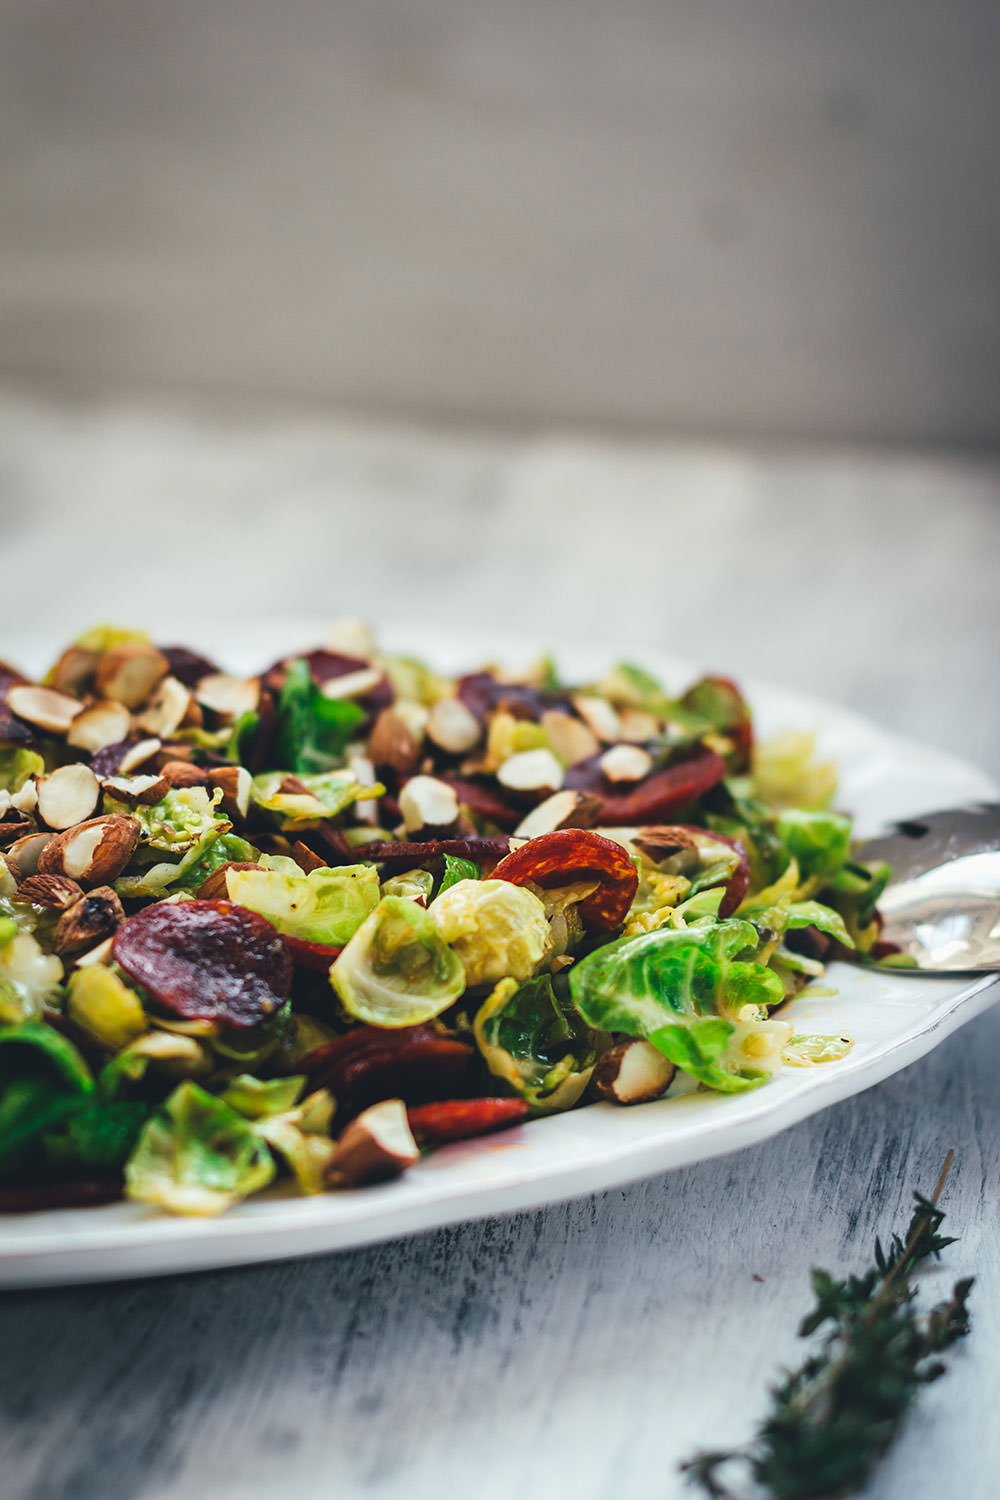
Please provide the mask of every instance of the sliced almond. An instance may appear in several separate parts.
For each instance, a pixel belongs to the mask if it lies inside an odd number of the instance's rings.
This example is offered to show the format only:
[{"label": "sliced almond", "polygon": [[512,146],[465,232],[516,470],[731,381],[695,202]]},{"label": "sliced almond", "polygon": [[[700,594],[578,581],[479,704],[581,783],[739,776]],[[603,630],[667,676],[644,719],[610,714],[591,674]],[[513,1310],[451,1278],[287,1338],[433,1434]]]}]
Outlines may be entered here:
[{"label": "sliced almond", "polygon": [[654,714],[634,708],[624,708],[620,714],[620,738],[625,741],[635,743],[645,743],[655,738],[661,729],[661,722]]},{"label": "sliced almond", "polygon": [[100,653],[80,646],[71,646],[64,651],[55,664],[50,674],[51,686],[59,692],[79,697],[88,689],[92,682],[100,659]]},{"label": "sliced almond", "polygon": [[456,697],[446,697],[440,699],[431,707],[426,727],[426,734],[436,745],[447,753],[456,755],[468,752],[479,742],[482,732],[479,722],[464,702]]},{"label": "sliced almond", "polygon": [[685,868],[698,863],[698,847],[691,834],[682,828],[666,825],[655,825],[644,828],[633,834],[631,841],[653,864],[659,866],[682,855]]},{"label": "sliced almond", "polygon": [[28,816],[9,806],[0,815],[0,849],[11,847],[21,839],[31,836],[33,832],[32,824]]},{"label": "sliced almond", "polygon": [[130,805],[152,805],[162,800],[171,786],[165,776],[161,774],[140,774],[132,776],[117,776],[102,778],[102,789],[118,801],[123,801]]},{"label": "sliced almond", "polygon": [[552,709],[543,712],[541,724],[553,751],[564,764],[569,766],[596,754],[600,747],[599,741],[589,726],[578,718],[564,711]]},{"label": "sliced almond", "polygon": [[618,1044],[605,1053],[598,1062],[592,1077],[593,1086],[600,1095],[621,1104],[633,1104],[650,1101],[663,1096],[676,1075],[676,1067],[650,1043],[643,1040],[633,1040]]},{"label": "sliced almond", "polygon": [[215,769],[209,773],[209,785],[223,790],[222,809],[230,819],[246,819],[249,809],[252,782],[252,778],[247,768],[240,766],[228,766]]},{"label": "sliced almond", "polygon": [[169,670],[167,658],[152,645],[132,641],[113,648],[101,656],[96,675],[97,690],[105,697],[123,704],[130,709],[135,709],[144,703],[156,686]]},{"label": "sliced almond", "polygon": [[328,868],[327,862],[312,850],[303,841],[296,841],[290,851],[292,857],[303,871],[308,874],[314,869],[323,868]]},{"label": "sliced almond", "polygon": [[136,721],[136,727],[149,734],[164,737],[174,734],[186,717],[192,698],[191,690],[176,678],[168,675],[161,680],[150,702]]},{"label": "sliced almond", "polygon": [[562,787],[564,773],[562,765],[551,751],[543,748],[519,752],[505,760],[496,773],[498,781],[504,786],[516,791],[556,791]]},{"label": "sliced almond", "polygon": [[366,622],[359,619],[348,618],[334,622],[328,633],[326,642],[328,649],[339,654],[368,661],[376,655],[376,645],[371,626]]},{"label": "sliced almond", "polygon": [[75,881],[63,875],[36,875],[21,880],[18,889],[17,900],[29,902],[34,905],[57,910],[64,910],[73,905],[83,896],[83,890]]},{"label": "sliced almond", "polygon": [[38,873],[66,874],[86,886],[107,885],[121,873],[138,844],[141,827],[135,818],[112,814],[90,820],[51,839],[41,852],[38,862]]},{"label": "sliced almond", "polygon": [[620,721],[617,712],[606,700],[597,696],[581,694],[574,697],[572,701],[580,716],[600,741],[611,744],[620,738]]},{"label": "sliced almond", "polygon": [[121,703],[107,699],[93,703],[77,714],[67,734],[67,744],[93,753],[127,738],[131,725],[129,710]]},{"label": "sliced almond", "polygon": [[113,934],[86,952],[79,955],[75,960],[75,967],[80,968],[96,965],[112,964],[114,936]]},{"label": "sliced almond", "polygon": [[555,793],[530,811],[514,831],[517,838],[532,839],[546,833],[565,828],[592,828],[600,815],[603,805],[601,798],[575,790],[566,789]]},{"label": "sliced almond", "polygon": [[118,774],[127,775],[137,770],[156,755],[161,747],[161,742],[158,738],[150,737],[135,742],[124,749],[118,763]]},{"label": "sliced almond", "polygon": [[451,786],[431,776],[419,775],[410,778],[400,791],[399,804],[407,833],[413,833],[423,828],[439,829],[451,826],[458,817],[459,808],[457,795]]},{"label": "sliced almond", "polygon": [[606,750],[600,757],[599,764],[603,775],[610,781],[627,783],[640,781],[652,772],[653,760],[649,753],[638,745],[619,743]]},{"label": "sliced almond", "polygon": [[322,685],[320,690],[323,696],[330,699],[354,698],[371,692],[382,681],[383,674],[379,668],[371,667],[343,674],[326,680]]},{"label": "sliced almond", "polygon": [[[352,754],[347,757],[346,763],[348,771],[361,786],[372,787],[378,782],[374,764],[366,755]],[[356,803],[355,812],[359,822],[373,826],[378,826],[379,814],[379,803],[375,797]]]},{"label": "sliced almond", "polygon": [[18,684],[11,688],[7,695],[7,705],[12,713],[41,729],[56,734],[65,734],[82,707],[79,701],[51,688],[29,684]]},{"label": "sliced almond", "polygon": [[114,934],[124,917],[124,910],[118,897],[111,887],[104,886],[80,895],[79,899],[64,912],[57,923],[52,938],[53,951],[63,957],[88,950]]},{"label": "sliced almond", "polygon": [[49,828],[57,830],[67,829],[85,821],[95,812],[100,796],[100,783],[90,767],[80,762],[60,767],[48,775],[39,779],[37,809],[39,817]]},{"label": "sliced almond", "polygon": [[211,673],[198,680],[194,695],[198,703],[224,718],[235,720],[257,708],[260,697],[260,678],[243,679],[224,673]]},{"label": "sliced almond", "polygon": [[345,1128],[337,1143],[325,1173],[331,1186],[350,1186],[381,1181],[399,1175],[419,1160],[420,1152],[409,1126],[405,1104],[399,1099],[387,1099],[369,1107]]},{"label": "sliced almond", "polygon": [[28,779],[18,791],[10,794],[10,806],[23,815],[31,814],[36,810],[38,797],[37,780],[33,777]]},{"label": "sliced almond", "polygon": [[5,852],[5,860],[17,879],[21,881],[36,874],[42,854],[56,836],[47,832],[37,832],[22,836],[9,845]]},{"label": "sliced almond", "polygon": [[402,775],[409,775],[417,766],[420,754],[419,741],[403,718],[393,706],[383,710],[376,718],[369,737],[368,746],[369,757],[376,767],[387,767]]},{"label": "sliced almond", "polygon": [[199,900],[229,900],[228,881],[228,871],[233,870],[262,869],[260,865],[251,861],[231,861],[220,866],[209,875],[199,888],[197,894]]}]

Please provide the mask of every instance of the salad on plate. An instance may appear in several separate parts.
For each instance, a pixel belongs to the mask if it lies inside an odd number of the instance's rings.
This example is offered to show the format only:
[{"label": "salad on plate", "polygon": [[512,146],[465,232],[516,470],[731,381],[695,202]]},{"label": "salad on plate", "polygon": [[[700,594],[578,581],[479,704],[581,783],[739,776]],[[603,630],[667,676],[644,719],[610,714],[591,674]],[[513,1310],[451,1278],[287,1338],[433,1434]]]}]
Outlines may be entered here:
[{"label": "salad on plate", "polygon": [[154,644],[139,632],[99,626],[67,646],[40,683],[0,662],[0,1212],[127,1199],[177,1214],[215,1215],[277,1181],[307,1195],[375,1183],[406,1171],[425,1151],[598,1100],[629,1107],[701,1089],[730,1094],[764,1086],[781,1069],[834,1062],[851,1048],[850,1037],[795,1034],[783,1005],[820,976],[829,955],[879,945],[877,902],[890,872],[851,860],[851,820],[831,807],[837,776],[803,732],[756,744],[749,707],[731,679],[706,675],[676,696],[638,666],[621,662],[597,682],[566,683],[549,657],[516,674],[491,665],[456,678],[378,648],[366,626],[345,621],[320,645],[241,678],[192,648]]}]

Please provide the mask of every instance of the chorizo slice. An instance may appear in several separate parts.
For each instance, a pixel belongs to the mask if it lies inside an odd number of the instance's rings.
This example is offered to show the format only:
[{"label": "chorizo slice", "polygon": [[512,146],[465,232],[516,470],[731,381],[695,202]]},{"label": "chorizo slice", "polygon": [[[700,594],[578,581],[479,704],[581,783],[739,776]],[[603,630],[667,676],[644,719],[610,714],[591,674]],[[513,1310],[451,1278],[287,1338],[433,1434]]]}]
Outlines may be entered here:
[{"label": "chorizo slice", "polygon": [[579,903],[579,914],[587,929],[610,932],[623,922],[635,897],[639,878],[632,859],[622,846],[590,830],[564,829],[542,835],[528,842],[501,860],[492,873],[493,879],[505,879],[517,884],[534,884],[546,890],[594,878],[598,881],[597,889]]}]

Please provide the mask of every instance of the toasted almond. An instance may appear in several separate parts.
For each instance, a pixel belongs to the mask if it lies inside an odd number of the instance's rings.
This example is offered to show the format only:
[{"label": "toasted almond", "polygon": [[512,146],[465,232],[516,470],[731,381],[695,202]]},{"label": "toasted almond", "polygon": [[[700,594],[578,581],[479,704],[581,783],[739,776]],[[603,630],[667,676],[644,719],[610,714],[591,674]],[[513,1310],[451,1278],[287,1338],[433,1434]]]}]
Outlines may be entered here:
[{"label": "toasted almond", "polygon": [[81,894],[79,899],[64,912],[57,923],[52,938],[53,951],[63,957],[88,950],[114,934],[124,917],[124,911],[116,892],[108,885]]},{"label": "toasted almond", "polygon": [[198,703],[224,718],[235,720],[243,715],[256,709],[260,698],[260,678],[243,679],[224,673],[212,673],[200,678],[193,693]]},{"label": "toasted almond", "polygon": [[376,767],[387,767],[403,775],[411,774],[418,764],[420,752],[419,742],[403,718],[393,706],[383,710],[376,718],[369,737],[368,755]]},{"label": "toasted almond", "polygon": [[654,714],[634,708],[626,708],[621,711],[619,723],[621,740],[634,743],[645,743],[655,738],[661,729],[661,722]]},{"label": "toasted almond", "polygon": [[328,649],[339,654],[368,661],[376,655],[376,644],[371,626],[363,620],[350,618],[346,618],[333,623],[328,632],[326,642]]},{"label": "toasted almond", "polygon": [[400,1174],[419,1160],[420,1152],[409,1126],[405,1104],[399,1099],[387,1099],[369,1107],[356,1117],[341,1134],[327,1169],[327,1181],[334,1186],[350,1186],[384,1180]]},{"label": "toasted almond", "polygon": [[39,817],[50,829],[64,830],[83,822],[93,814],[100,798],[100,783],[89,766],[81,763],[73,763],[58,768],[48,775],[39,779],[37,808]]},{"label": "toasted almond", "polygon": [[23,838],[31,836],[33,832],[32,824],[28,816],[9,806],[0,815],[0,849],[12,847],[14,843]]},{"label": "toasted almond", "polygon": [[82,707],[79,701],[51,688],[29,684],[18,684],[11,688],[7,695],[7,705],[12,713],[41,729],[56,734],[65,734]]},{"label": "toasted almond", "polygon": [[111,964],[113,955],[114,933],[94,947],[75,958],[75,967],[80,968],[101,964]]},{"label": "toasted almond", "polygon": [[123,704],[107,699],[93,703],[81,710],[74,719],[67,734],[67,744],[93,753],[125,739],[129,732],[131,721],[128,709]]},{"label": "toasted almond", "polygon": [[676,1066],[646,1040],[631,1040],[614,1046],[600,1058],[592,1076],[593,1086],[600,1095],[621,1104],[633,1104],[650,1101],[663,1096],[676,1075]]},{"label": "toasted almond", "polygon": [[565,765],[572,765],[597,753],[600,747],[598,739],[588,725],[578,718],[561,710],[550,709],[543,712],[541,724],[552,750]]},{"label": "toasted almond", "polygon": [[212,770],[209,774],[210,785],[222,790],[222,809],[230,819],[245,819],[249,810],[252,778],[248,770],[241,766],[226,766]]},{"label": "toasted almond", "polygon": [[38,873],[66,874],[86,886],[101,886],[109,883],[121,873],[138,844],[140,829],[138,821],[132,817],[110,814],[87,821],[52,838],[42,850],[38,862]]},{"label": "toasted almond", "polygon": [[19,881],[35,875],[38,870],[40,858],[47,847],[54,839],[54,835],[47,832],[37,832],[25,835],[17,839],[6,848],[5,855],[6,861]]},{"label": "toasted almond", "polygon": [[101,783],[103,790],[116,799],[133,806],[140,805],[152,805],[162,800],[171,786],[163,774],[139,774],[132,776],[115,776],[103,778]]},{"label": "toasted almond", "polygon": [[459,810],[457,795],[452,787],[431,776],[420,775],[409,778],[399,794],[399,804],[407,833],[413,833],[423,828],[438,829],[451,826],[457,818]]},{"label": "toasted almond", "polygon": [[36,875],[21,880],[18,889],[17,900],[29,902],[34,905],[57,910],[64,910],[76,903],[83,895],[83,890],[75,881],[64,875]]},{"label": "toasted almond", "polygon": [[308,874],[314,869],[323,868],[328,868],[327,861],[322,858],[301,841],[297,841],[291,846],[290,855],[304,872]]},{"label": "toasted almond", "polygon": [[115,700],[134,710],[144,703],[152,691],[169,670],[167,658],[153,646],[142,642],[131,642],[114,647],[102,655],[96,674],[97,689],[104,697]]},{"label": "toasted almond", "polygon": [[231,861],[220,866],[210,874],[198,889],[197,894],[199,900],[229,900],[229,893],[227,879],[229,870],[262,869],[260,865],[252,861]]},{"label": "toasted almond", "polygon": [[28,779],[18,791],[10,794],[10,806],[23,815],[32,814],[37,809],[38,791],[36,778],[32,777]]},{"label": "toasted almond", "polygon": [[51,686],[59,692],[79,697],[88,689],[92,682],[100,659],[100,653],[80,646],[69,646],[57,660],[50,674]]},{"label": "toasted almond", "polygon": [[504,786],[512,790],[523,791],[559,790],[562,786],[564,775],[563,767],[552,752],[544,748],[519,752],[504,761],[497,771],[497,780]]},{"label": "toasted almond", "polygon": [[162,679],[148,705],[136,720],[136,727],[154,736],[169,737],[177,730],[186,717],[192,698],[192,692],[176,678],[168,675]]},{"label": "toasted almond", "polygon": [[371,667],[343,674],[326,680],[322,685],[320,690],[323,696],[330,699],[352,698],[362,696],[372,691],[382,679],[383,674],[379,668]]},{"label": "toasted almond", "polygon": [[612,782],[638,782],[649,774],[653,767],[653,760],[649,753],[638,745],[619,743],[606,750],[600,757],[599,764],[603,775]]},{"label": "toasted almond", "polygon": [[575,790],[566,789],[555,793],[530,811],[515,830],[515,836],[524,839],[532,839],[546,833],[569,827],[578,828],[592,828],[600,815],[603,803],[601,798]]},{"label": "toasted almond", "polygon": [[117,774],[128,775],[137,770],[156,755],[161,747],[161,741],[155,737],[150,737],[135,742],[125,747],[118,761]]},{"label": "toasted almond", "polygon": [[427,735],[438,747],[450,754],[463,754],[471,750],[481,739],[482,729],[476,717],[462,700],[456,697],[445,697],[438,700],[431,708],[426,728]]},{"label": "toasted almond", "polygon": [[605,699],[592,695],[575,695],[572,701],[580,716],[600,741],[611,744],[620,738],[620,721],[617,712]]},{"label": "toasted almond", "polygon": [[159,767],[159,773],[167,782],[170,787],[177,788],[198,786],[207,787],[211,784],[208,772],[190,762],[179,760],[167,760]]},{"label": "toasted almond", "polygon": [[686,829],[668,825],[652,825],[644,828],[633,834],[631,841],[653,864],[659,865],[682,855],[685,868],[698,863],[698,845]]}]

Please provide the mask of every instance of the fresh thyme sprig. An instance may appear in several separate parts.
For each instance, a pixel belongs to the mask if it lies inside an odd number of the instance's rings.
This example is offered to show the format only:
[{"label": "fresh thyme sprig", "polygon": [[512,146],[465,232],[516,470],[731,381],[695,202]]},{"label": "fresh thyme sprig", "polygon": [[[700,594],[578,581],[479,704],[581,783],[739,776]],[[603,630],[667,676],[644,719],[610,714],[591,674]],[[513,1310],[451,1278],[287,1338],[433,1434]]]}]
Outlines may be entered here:
[{"label": "fresh thyme sprig", "polygon": [[814,1270],[811,1278],[817,1303],[798,1329],[803,1338],[830,1324],[818,1349],[774,1389],[772,1412],[747,1447],[730,1451],[700,1453],[682,1466],[689,1479],[715,1500],[733,1500],[733,1493],[720,1478],[720,1469],[734,1460],[744,1463],[755,1482],[777,1500],[829,1500],[854,1493],[891,1443],[920,1387],[946,1372],[941,1359],[933,1358],[969,1332],[968,1300],[973,1278],[956,1281],[951,1296],[921,1315],[915,1308],[915,1275],[928,1257],[937,1257],[955,1238],[939,1234],[944,1215],[937,1204],[954,1157],[950,1151],[931,1199],[915,1193],[915,1206],[905,1237],[894,1234],[887,1249],[876,1239],[874,1265],[862,1275],[838,1281],[824,1270]]}]

